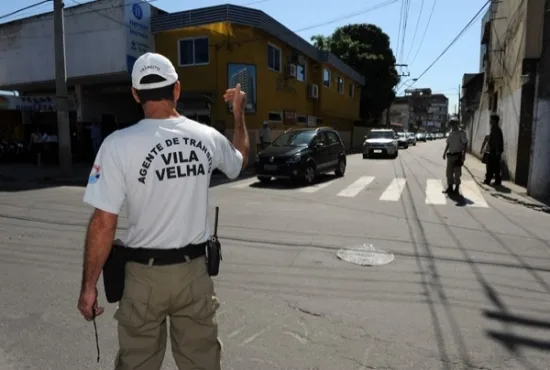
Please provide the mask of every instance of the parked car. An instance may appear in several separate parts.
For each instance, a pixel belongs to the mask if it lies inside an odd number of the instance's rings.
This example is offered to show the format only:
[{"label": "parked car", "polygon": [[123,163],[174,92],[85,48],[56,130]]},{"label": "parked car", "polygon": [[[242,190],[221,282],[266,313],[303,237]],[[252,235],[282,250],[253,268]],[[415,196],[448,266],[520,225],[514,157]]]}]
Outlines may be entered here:
[{"label": "parked car", "polygon": [[409,141],[407,135],[407,133],[403,132],[398,132],[397,134],[398,138],[397,140],[398,142],[398,146],[400,147],[404,147],[402,148],[407,149],[409,145]]},{"label": "parked car", "polygon": [[418,141],[426,142],[427,138],[426,137],[426,133],[422,132],[418,132],[416,135],[417,142]]},{"label": "parked car", "polygon": [[256,176],[263,183],[267,183],[273,178],[302,180],[309,185],[315,183],[319,174],[333,172],[338,176],[344,176],[346,169],[346,152],[342,139],[336,130],[329,128],[305,128],[301,129],[290,129],[279,136],[264,150],[256,156],[255,165]]},{"label": "parked car", "polygon": [[398,137],[394,131],[390,129],[374,129],[369,132],[363,145],[363,159],[370,157],[374,155],[383,155],[395,158],[398,156]]},{"label": "parked car", "polygon": [[407,135],[409,145],[417,146],[416,145],[416,135],[414,133],[410,132],[408,132]]}]

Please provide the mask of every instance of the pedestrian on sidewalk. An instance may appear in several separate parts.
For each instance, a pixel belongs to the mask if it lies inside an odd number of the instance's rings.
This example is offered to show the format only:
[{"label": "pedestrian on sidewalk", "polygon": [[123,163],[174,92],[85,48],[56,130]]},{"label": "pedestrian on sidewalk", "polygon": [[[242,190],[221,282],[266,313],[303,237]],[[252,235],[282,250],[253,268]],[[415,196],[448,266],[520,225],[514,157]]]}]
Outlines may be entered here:
[{"label": "pedestrian on sidewalk", "polygon": [[269,123],[268,121],[264,121],[261,130],[260,128],[259,136],[260,140],[261,150],[264,150],[270,145],[271,141],[271,131],[269,127]]},{"label": "pedestrian on sidewalk", "polygon": [[[182,116],[176,111],[176,104],[180,97],[181,87],[175,68],[167,58],[158,54],[146,53],[135,61],[132,73],[132,96],[143,108],[145,118],[137,124],[114,132],[105,139],[98,152],[83,200],[95,208],[88,229],[85,246],[83,276],[78,308],[88,322],[105,311],[98,306],[96,285],[104,267],[110,274],[103,274],[110,302],[120,302],[114,318],[118,321],[119,349],[114,370],[161,370],[169,332],[173,356],[179,369],[221,370],[221,354],[216,313],[219,307],[210,270],[207,266],[206,250],[212,251],[210,220],[208,216],[208,193],[212,170],[217,167],[231,179],[235,179],[246,165],[249,151],[249,140],[245,122],[246,96],[239,85],[225,92],[224,101],[232,103],[234,120],[233,143],[213,128]],[[128,232],[121,249],[112,247],[122,203],[127,204]],[[115,284],[124,289],[107,288],[107,276],[114,275],[123,275]],[[111,268],[114,260],[112,251],[120,252],[122,262],[114,264],[122,268],[115,271]],[[215,256],[208,252],[208,262],[211,267]],[[118,291],[116,298],[108,292]]]},{"label": "pedestrian on sidewalk", "polygon": [[459,128],[459,122],[456,117],[452,117],[449,121],[451,128],[443,155],[443,160],[447,159],[446,168],[447,188],[443,193],[452,194],[459,194],[459,190],[461,182],[462,168],[465,158],[468,141],[465,131]]},{"label": "pedestrian on sidewalk", "polygon": [[500,117],[496,114],[492,114],[490,118],[490,134],[485,139],[481,148],[481,152],[484,153],[484,161],[486,165],[486,172],[484,184],[490,185],[492,179],[495,179],[494,186],[501,186],[501,157],[504,147],[503,134],[499,125]]},{"label": "pedestrian on sidewalk", "polygon": [[41,131],[39,127],[37,127],[35,132],[31,134],[29,146],[28,150],[36,156],[36,165],[40,168],[42,164],[42,155],[44,148],[44,135]]}]

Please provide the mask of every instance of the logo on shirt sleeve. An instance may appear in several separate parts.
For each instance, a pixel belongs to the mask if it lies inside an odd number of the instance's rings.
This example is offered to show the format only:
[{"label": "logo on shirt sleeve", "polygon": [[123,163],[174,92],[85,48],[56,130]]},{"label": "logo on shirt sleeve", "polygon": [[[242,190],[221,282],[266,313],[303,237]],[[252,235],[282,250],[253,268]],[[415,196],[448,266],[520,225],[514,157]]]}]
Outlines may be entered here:
[{"label": "logo on shirt sleeve", "polygon": [[101,167],[98,165],[94,164],[88,180],[89,185],[90,184],[94,184],[98,181],[100,177],[100,173]]}]

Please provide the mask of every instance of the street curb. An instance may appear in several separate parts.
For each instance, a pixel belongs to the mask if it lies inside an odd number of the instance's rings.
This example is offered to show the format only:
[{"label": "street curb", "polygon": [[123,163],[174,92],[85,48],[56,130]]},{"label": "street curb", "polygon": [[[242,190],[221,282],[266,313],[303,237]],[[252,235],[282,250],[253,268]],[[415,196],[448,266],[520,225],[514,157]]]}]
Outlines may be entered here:
[{"label": "street curb", "polygon": [[525,199],[525,201],[512,197],[505,195],[493,190],[487,186],[475,176],[471,170],[464,163],[464,167],[478,186],[479,186],[486,191],[493,197],[502,199],[511,203],[518,204],[524,206],[533,210],[542,212],[550,214],[550,207],[543,204],[534,199],[525,196],[520,194],[514,193],[519,197]]}]

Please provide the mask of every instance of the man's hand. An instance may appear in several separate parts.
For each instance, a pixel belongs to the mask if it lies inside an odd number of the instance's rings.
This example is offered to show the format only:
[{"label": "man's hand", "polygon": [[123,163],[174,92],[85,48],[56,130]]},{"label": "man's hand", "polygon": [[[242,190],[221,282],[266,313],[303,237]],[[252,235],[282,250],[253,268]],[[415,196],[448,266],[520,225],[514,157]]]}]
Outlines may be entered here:
[{"label": "man's hand", "polygon": [[447,159],[446,158],[446,152],[444,152],[443,155],[443,160]]},{"label": "man's hand", "polygon": [[246,93],[241,90],[241,85],[237,84],[235,88],[227,89],[224,95],[224,102],[232,102],[233,111],[235,115],[242,114],[244,111],[246,103]]},{"label": "man's hand", "polygon": [[99,307],[97,301],[98,293],[97,288],[92,289],[94,290],[84,291],[81,292],[78,304],[78,308],[81,313],[86,320],[90,321],[94,319],[94,317],[101,315],[104,311],[104,307]]}]

